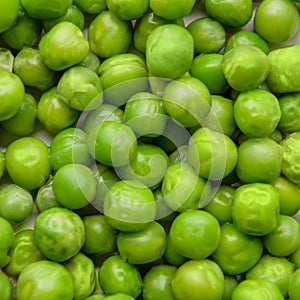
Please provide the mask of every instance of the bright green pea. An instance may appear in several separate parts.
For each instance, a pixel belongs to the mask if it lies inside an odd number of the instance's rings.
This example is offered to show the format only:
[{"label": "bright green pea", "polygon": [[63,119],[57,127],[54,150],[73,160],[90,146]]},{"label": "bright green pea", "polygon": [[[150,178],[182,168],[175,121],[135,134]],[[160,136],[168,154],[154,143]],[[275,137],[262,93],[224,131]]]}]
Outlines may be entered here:
[{"label": "bright green pea", "polygon": [[74,285],[74,299],[84,299],[90,295],[93,291],[95,287],[96,280],[95,275],[95,266],[93,260],[82,253],[78,253],[69,260],[63,263],[63,265],[69,272],[72,278]]},{"label": "bright green pea", "polygon": [[59,262],[66,261],[78,253],[84,244],[85,236],[84,225],[82,220],[79,215],[65,208],[55,207],[46,210],[37,216],[34,227],[34,242],[40,250],[48,259]]},{"label": "bright green pea", "polygon": [[20,108],[25,94],[25,89],[24,85],[19,76],[13,73],[6,71],[0,70],[0,83],[2,91],[0,97],[0,121],[2,121],[10,118],[16,114]]},{"label": "bright green pea", "polygon": [[122,231],[140,231],[145,229],[154,219],[156,215],[156,208],[155,199],[152,191],[142,183],[128,180],[123,180],[115,183],[111,186],[109,192],[105,195],[104,204],[104,214],[107,218],[107,222],[115,228]]},{"label": "bright green pea", "polygon": [[87,136],[85,132],[79,128],[70,127],[63,130],[58,133],[52,140],[50,144],[50,150],[49,157],[51,166],[53,170],[57,171],[63,166],[70,163],[75,163],[87,165],[91,162],[91,158],[87,146]]},{"label": "bright green pea", "polygon": [[88,38],[90,46],[90,50],[97,54],[99,57],[106,58],[110,57],[114,55],[123,53],[127,52],[131,42],[132,38],[132,25],[129,21],[125,21],[120,19],[112,12],[108,10],[105,10],[98,15],[91,23],[88,28]]},{"label": "bright green pea", "polygon": [[290,255],[300,247],[300,229],[298,221],[292,217],[284,215],[280,215],[278,221],[276,228],[272,232],[265,236],[263,241],[264,245],[268,252],[274,256],[279,256],[281,257]]},{"label": "bright green pea", "polygon": [[45,258],[35,244],[33,238],[33,229],[26,229],[16,233],[12,246],[9,252],[11,259],[7,266],[5,268],[5,272],[10,276],[17,277],[25,267],[32,263],[39,261]]},{"label": "bright green pea", "polygon": [[73,23],[78,26],[81,30],[83,30],[85,25],[85,17],[83,13],[79,8],[74,5],[70,5],[65,12],[61,15],[55,18],[47,19],[43,19],[42,22],[43,27],[46,32],[47,32],[55,25],[61,22],[67,21]]},{"label": "bright green pea", "polygon": [[232,299],[232,295],[233,291],[236,287],[238,285],[238,281],[236,277],[234,276],[226,275],[225,273],[224,277],[225,281],[225,288],[224,293],[222,299],[223,300],[230,300]]},{"label": "bright green pea", "polygon": [[57,87],[57,93],[60,98],[64,101],[72,108],[81,111],[87,111],[92,110],[98,108],[102,104],[103,98],[102,89],[102,85],[100,79],[96,73],[88,68],[81,66],[75,66],[65,71],[59,80]]},{"label": "bright green pea", "polygon": [[148,86],[147,70],[145,60],[141,57],[135,54],[131,53],[122,53],[108,58],[101,64],[98,71],[104,91],[104,96],[106,100],[110,103],[115,105],[119,107],[126,103],[130,97],[139,92],[145,91]]},{"label": "bright green pea", "polygon": [[[166,234],[164,228],[159,223],[154,221],[149,224],[144,230],[137,232],[120,232],[117,237],[116,241],[118,250],[122,258],[132,264],[136,265],[150,263],[162,258],[165,251],[167,242],[166,239]],[[152,242],[155,241],[155,244]]]},{"label": "bright green pea", "polygon": [[288,288],[288,295],[290,300],[296,300],[299,294],[300,290],[300,273],[299,269],[295,271],[290,279],[290,280]]},{"label": "bright green pea", "polygon": [[6,150],[5,155],[6,168],[9,175],[15,184],[27,190],[32,190],[38,188],[44,184],[50,175],[51,169],[49,157],[49,150],[47,145],[41,140],[35,137],[22,137],[17,139],[10,143]]},{"label": "bright green pea", "polygon": [[0,50],[0,70],[11,72],[13,72],[14,58],[15,60],[15,58],[10,49],[3,47],[1,47]]},{"label": "bright green pea", "polygon": [[225,49],[224,51],[226,52],[235,47],[242,45],[252,45],[260,48],[264,53],[268,54],[269,52],[269,46],[267,42],[258,34],[255,32],[245,30],[241,30],[232,34],[229,38],[226,43]]},{"label": "bright green pea", "polygon": [[57,24],[53,27],[45,34],[42,37],[39,43],[38,48],[43,61],[51,69],[57,71],[63,70],[76,64],[83,60],[87,55],[89,51],[89,47],[88,42],[79,27],[72,23],[64,21]]},{"label": "bright green pea", "polygon": [[234,224],[230,223],[222,225],[220,229],[220,239],[217,248],[212,255],[212,259],[219,265],[225,274],[232,275],[237,275],[245,272],[251,269],[259,260],[263,252],[263,245],[261,239],[258,237],[253,237],[245,234],[239,231]]},{"label": "bright green pea", "polygon": [[13,295],[13,285],[9,278],[6,274],[1,271],[0,272],[0,283],[1,299],[4,300],[11,300]]},{"label": "bright green pea", "polygon": [[136,22],[134,27],[133,40],[134,44],[137,49],[143,53],[145,53],[146,47],[146,42],[149,35],[155,28],[161,25],[169,23],[173,23],[184,26],[182,17],[177,20],[168,20],[158,16],[152,11],[148,11],[143,17],[139,18]]},{"label": "bright green pea", "polygon": [[18,17],[19,8],[20,2],[19,0],[6,0],[1,2],[1,6],[0,9],[1,13],[0,20],[0,31],[1,33],[9,29],[16,21]]},{"label": "bright green pea", "polygon": [[63,206],[72,209],[77,209],[82,208],[88,205],[94,198],[96,194],[96,180],[92,171],[88,166],[82,164],[74,163],[68,163],[61,167],[55,174],[53,178],[53,190],[58,202]]},{"label": "bright green pea", "polygon": [[283,148],[279,144],[272,140],[268,138],[250,138],[241,144],[238,148],[238,159],[236,168],[236,172],[238,176],[242,181],[246,183],[255,182],[263,182],[268,183],[273,181],[280,176],[283,158]]},{"label": "bright green pea", "polygon": [[0,189],[0,215],[9,221],[15,223],[21,223],[25,221],[29,218],[32,213],[34,204],[32,196],[28,191],[14,184],[8,184]]},{"label": "bright green pea", "polygon": [[35,200],[35,204],[38,211],[40,213],[44,211],[53,207],[61,207],[61,205],[57,200],[53,190],[53,178],[51,177],[48,182],[47,182],[42,186],[38,189]]},{"label": "bright green pea", "polygon": [[126,180],[131,180],[138,181],[153,189],[159,186],[162,181],[164,177],[169,164],[169,159],[166,153],[160,148],[154,145],[148,144],[139,143],[137,146],[132,159],[129,164],[118,168],[116,168],[116,172],[121,179]]},{"label": "bright green pea", "polygon": [[[262,83],[266,80],[270,70],[270,63],[268,57],[262,50],[255,46],[249,45],[241,45],[241,46],[233,48],[225,53],[223,57],[222,68],[225,77],[228,83],[234,90],[239,91],[246,91],[254,89],[258,87]],[[251,64],[245,64],[244,61],[251,61]]]},{"label": "bright green pea", "polygon": [[225,30],[221,23],[211,18],[207,17],[203,17],[193,20],[187,27],[188,31],[192,34],[194,41],[194,49],[195,54],[206,53],[218,53],[222,49],[225,44],[226,34]]},{"label": "bright green pea", "polygon": [[90,51],[89,51],[88,55],[80,62],[76,65],[81,66],[88,68],[97,73],[100,66],[100,60],[97,55]]},{"label": "bright green pea", "polygon": [[257,264],[250,270],[246,274],[246,279],[266,279],[270,281],[276,285],[279,289],[283,297],[286,297],[288,292],[288,287],[290,279],[294,271],[294,265],[285,257],[281,257],[273,256],[269,254],[264,254]]},{"label": "bright green pea", "polygon": [[90,153],[95,159],[98,162],[109,166],[118,167],[128,164],[132,160],[137,144],[136,137],[134,133],[131,128],[124,124],[114,121],[104,121],[98,125],[89,133],[88,138],[88,148]]},{"label": "bright green pea", "polygon": [[106,9],[106,1],[104,0],[73,0],[73,4],[79,8],[82,12],[90,14],[98,14],[104,10]]},{"label": "bright green pea", "polygon": [[14,239],[14,231],[12,226],[9,222],[9,221],[2,217],[0,217],[0,223],[1,235],[0,242],[1,240],[0,247],[0,267],[2,267],[6,265],[10,262],[10,258],[7,254],[13,243]]},{"label": "bright green pea", "polygon": [[56,133],[74,124],[79,118],[80,113],[76,110],[71,108],[57,93],[57,88],[56,86],[44,92],[41,97],[38,103],[37,112],[37,116],[39,120],[45,127],[49,132]]},{"label": "bright green pea", "polygon": [[161,190],[164,198],[164,201],[172,210],[181,212],[185,211],[189,209],[197,209],[205,205],[209,200],[211,190],[211,186],[209,182],[200,177],[195,173],[193,168],[187,163],[179,162],[169,166],[163,179],[162,186]]},{"label": "bright green pea", "polygon": [[[45,260],[41,260],[43,261],[36,262],[29,265],[22,271],[19,277],[16,291],[18,300],[26,300],[30,299],[35,300],[41,299],[58,300],[56,299],[72,300],[74,295],[74,285],[70,274],[61,264],[51,261]],[[49,285],[52,288],[49,292]]]},{"label": "bright green pea", "polygon": [[14,116],[8,119],[1,122],[1,126],[8,132],[16,136],[24,136],[28,134],[32,133],[35,127],[37,119],[37,102],[31,94],[25,93],[25,95],[19,110]]},{"label": "bright green pea", "polygon": [[139,136],[156,137],[163,134],[166,125],[167,119],[163,105],[162,99],[158,98],[157,96],[147,92],[139,92],[141,93],[134,94],[128,101],[125,106],[124,113],[124,123],[131,127],[135,133]]},{"label": "bright green pea", "polygon": [[228,89],[228,85],[223,73],[222,68],[223,55],[216,53],[210,53],[206,54],[201,54],[195,57],[192,63],[190,70],[191,75],[197,78],[203,82],[207,86],[209,90],[212,94],[222,94]]},{"label": "bright green pea", "polygon": [[32,47],[37,43],[38,39],[42,32],[42,28],[41,21],[37,19],[30,17],[26,12],[25,13],[21,7],[19,13],[16,23],[6,31],[2,33],[3,40],[12,48],[17,50],[21,50],[25,47]]},{"label": "bright green pea", "polygon": [[194,47],[193,38],[187,29],[179,25],[173,24],[164,24],[154,29],[149,35],[146,45],[146,61],[150,76],[155,76],[165,78],[176,79],[183,75],[190,69],[193,59]]},{"label": "bright green pea", "polygon": [[236,122],[234,116],[234,102],[231,100],[218,95],[212,95],[211,100],[211,108],[205,118],[201,123],[202,127],[206,127],[212,130],[221,132],[230,137],[233,135],[236,129]]},{"label": "bright green pea", "polygon": [[201,128],[194,132],[189,142],[188,157],[188,161],[193,168],[194,168],[199,175],[207,179],[215,180],[219,180],[230,174],[236,166],[238,156],[237,155],[237,147],[231,138],[222,133],[213,131],[207,128]]},{"label": "bright green pea", "polygon": [[89,112],[88,113],[84,121],[84,131],[88,134],[90,133],[92,129],[104,121],[115,121],[121,123],[123,123],[123,110],[120,108],[114,105],[110,104],[105,104],[105,103],[96,109]]},{"label": "bright green pea", "polygon": [[249,183],[240,186],[235,190],[232,207],[232,215],[233,223],[236,225],[237,229],[246,234],[257,236],[263,236],[273,231],[277,227],[279,216],[279,192],[271,184],[263,183]]},{"label": "bright green pea", "polygon": [[167,237],[167,246],[164,254],[163,257],[167,264],[169,265],[178,267],[188,260],[188,258],[178,253],[178,252],[174,246],[170,237],[170,235],[168,232]]},{"label": "bright green pea", "polygon": [[117,230],[107,223],[106,219],[103,215],[95,215],[85,216],[83,219],[85,230],[85,241],[82,250],[85,254],[94,254],[99,255],[111,253],[116,250],[116,240]]},{"label": "bright green pea", "polygon": [[142,281],[141,276],[137,268],[131,264],[125,261],[121,256],[117,255],[113,255],[104,260],[99,270],[99,279],[100,285],[103,289],[106,294],[110,295],[118,293],[122,293],[127,294],[135,298],[139,296],[142,290]]},{"label": "bright green pea", "polygon": [[177,269],[176,267],[163,264],[162,265],[156,266],[151,267],[149,271],[145,274],[143,284],[143,299],[146,300],[158,299],[171,300],[175,300],[172,290],[171,285],[172,280]]}]

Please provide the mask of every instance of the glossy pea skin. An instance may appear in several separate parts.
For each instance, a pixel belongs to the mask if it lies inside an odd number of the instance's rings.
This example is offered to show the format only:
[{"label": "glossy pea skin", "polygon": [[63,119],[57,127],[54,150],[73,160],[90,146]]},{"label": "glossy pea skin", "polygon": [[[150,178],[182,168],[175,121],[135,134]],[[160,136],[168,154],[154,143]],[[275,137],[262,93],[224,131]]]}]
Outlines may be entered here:
[{"label": "glossy pea skin", "polygon": [[13,291],[13,287],[12,283],[9,278],[5,273],[1,271],[0,274],[0,284],[1,296],[3,300],[10,300],[12,299]]},{"label": "glossy pea skin", "polygon": [[1,240],[0,253],[0,267],[3,267],[9,263],[10,259],[10,258],[7,254],[13,243],[14,239],[14,230],[11,224],[5,218],[1,217],[0,218]]},{"label": "glossy pea skin", "polygon": [[39,51],[33,48],[27,47],[18,52],[15,58],[14,65],[14,71],[22,80],[25,85],[35,87],[43,91],[48,89],[53,86],[57,82],[58,74],[52,70],[49,69],[42,59]]},{"label": "glossy pea skin", "polygon": [[16,136],[24,136],[33,132],[36,124],[37,118],[37,102],[31,94],[25,93],[25,95],[19,110],[14,116],[8,119],[1,122],[2,127],[8,132]]},{"label": "glossy pea skin", "polygon": [[103,58],[107,58],[117,54],[125,53],[128,49],[130,45],[132,38],[132,26],[130,22],[119,19],[116,15],[109,11],[105,10],[98,15],[91,23],[88,28],[88,39],[91,50],[96,53],[99,57]]},{"label": "glossy pea skin", "polygon": [[6,0],[6,1],[1,2],[1,14],[0,31],[1,33],[5,31],[11,27],[17,19],[19,10],[19,6],[20,2],[19,0],[15,0],[11,1],[10,0]]},{"label": "glossy pea skin", "polygon": [[84,243],[85,235],[83,222],[79,215],[65,208],[55,207],[43,212],[37,216],[34,228],[34,242],[43,254],[49,259],[59,262],[66,261],[79,252]]}]

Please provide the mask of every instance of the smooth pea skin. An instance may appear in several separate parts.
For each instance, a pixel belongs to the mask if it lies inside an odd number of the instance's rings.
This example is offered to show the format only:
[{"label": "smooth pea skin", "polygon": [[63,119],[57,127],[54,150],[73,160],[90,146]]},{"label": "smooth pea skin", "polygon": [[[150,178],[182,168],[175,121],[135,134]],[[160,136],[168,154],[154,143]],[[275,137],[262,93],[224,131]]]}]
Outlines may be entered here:
[{"label": "smooth pea skin", "polygon": [[41,19],[54,18],[59,16],[63,14],[72,3],[72,1],[70,0],[56,0],[49,2],[45,0],[40,1],[38,0],[21,0],[20,2],[25,11],[32,17]]},{"label": "smooth pea skin", "polygon": [[65,71],[61,77],[57,85],[57,92],[60,97],[72,108],[81,111],[87,111],[92,110],[97,108],[101,105],[103,100],[102,89],[102,85],[100,79],[97,74],[93,71],[86,67],[80,66],[75,66]]},{"label": "smooth pea skin", "polygon": [[281,112],[279,104],[277,97],[270,92],[260,89],[255,89],[250,91],[240,93],[236,100],[234,104],[234,114],[235,120],[240,130],[246,135],[252,137],[264,137],[272,133],[276,128],[280,120],[281,116]]},{"label": "smooth pea skin", "polygon": [[54,176],[53,181],[53,191],[58,201],[61,205],[70,209],[77,209],[82,208],[88,205],[94,198],[96,194],[96,180],[94,174],[90,168],[82,164],[70,163],[63,166],[58,170]]},{"label": "smooth pea skin", "polygon": [[79,128],[70,127],[63,130],[56,134],[52,140],[50,144],[50,155],[49,157],[52,169],[56,171],[60,169],[63,166],[69,163],[75,163],[87,165],[90,163],[91,157],[90,157],[86,142],[87,142],[87,136],[85,132]]},{"label": "smooth pea skin", "polygon": [[246,183],[255,182],[264,182],[268,183],[273,181],[277,179],[281,173],[281,169],[283,158],[283,149],[279,144],[272,140],[268,138],[250,138],[239,146],[238,151],[238,159],[236,168],[236,172],[238,176],[242,181]]},{"label": "smooth pea skin", "polygon": [[19,0],[12,0],[14,1],[8,0],[6,0],[1,2],[1,6],[0,11],[1,11],[0,24],[0,31],[1,33],[9,29],[16,21],[18,17],[19,8],[20,2]]},{"label": "smooth pea skin", "polygon": [[16,56],[14,62],[14,71],[21,79],[26,86],[32,86],[37,88],[43,91],[48,89],[54,85],[57,81],[58,75],[55,71],[49,69],[43,61],[39,51],[36,49],[28,47],[21,50]]},{"label": "smooth pea skin", "polygon": [[4,300],[11,300],[13,295],[13,285],[9,278],[6,274],[1,271],[0,274],[0,283],[1,299]]},{"label": "smooth pea skin", "polygon": [[76,122],[79,117],[79,111],[71,108],[57,93],[57,86],[55,86],[50,89],[46,91],[42,94],[37,107],[37,117],[39,121],[43,124],[48,131],[52,133],[56,133],[70,126]]},{"label": "smooth pea skin", "polygon": [[116,294],[104,297],[103,299],[106,300],[134,300],[134,298],[129,295],[122,293],[118,293]]},{"label": "smooth pea skin", "polygon": [[14,231],[12,225],[4,218],[0,217],[0,228],[1,232],[0,245],[0,267],[2,267],[8,264],[11,258],[7,255],[8,251],[12,246],[14,239]]},{"label": "smooth pea skin", "polygon": [[211,255],[217,248],[220,238],[220,226],[216,218],[211,215],[207,212],[200,210],[194,210],[190,209],[180,214],[174,219],[170,229],[170,239],[176,251],[183,256],[192,259],[203,259]]},{"label": "smooth pea skin", "polygon": [[155,76],[165,78],[175,79],[178,78],[188,71],[191,65],[193,59],[194,47],[193,38],[189,31],[180,25],[172,24],[164,24],[154,29],[149,35],[146,45],[146,61],[150,76]]},{"label": "smooth pea skin", "polygon": [[115,183],[111,186],[109,192],[105,195],[104,204],[104,214],[107,218],[107,222],[115,228],[122,231],[137,231],[144,230],[154,219],[156,215],[156,207],[154,195],[148,187],[141,183],[128,180],[123,180]]},{"label": "smooth pea skin", "polygon": [[237,188],[234,195],[232,209],[232,216],[233,222],[237,227],[237,229],[246,234],[257,236],[263,236],[273,231],[276,227],[278,223],[279,213],[279,192],[271,184],[263,183],[248,183]]},{"label": "smooth pea skin", "polygon": [[175,300],[172,290],[171,286],[171,282],[177,269],[176,267],[162,264],[158,266],[154,266],[145,274],[143,284],[143,300],[154,300],[158,299],[171,300]]},{"label": "smooth pea skin", "polygon": [[85,37],[82,31],[74,24],[70,22],[62,22],[57,24],[48,31],[41,39],[38,46],[39,51],[43,61],[51,69],[57,71],[63,70],[74,65],[78,63],[86,57],[89,51],[89,47],[88,42]]},{"label": "smooth pea skin", "polygon": [[[254,30],[263,38],[267,41],[273,43],[282,43],[287,41],[295,35],[298,29],[299,23],[299,15],[298,10],[294,2],[292,2],[285,0],[276,0],[274,1],[266,0],[258,6],[257,10],[254,17]],[[274,20],[276,20],[276,29],[275,31]]]},{"label": "smooth pea skin", "polygon": [[263,245],[261,239],[257,237],[252,237],[248,235],[242,233],[236,228],[234,224],[223,224],[220,229],[220,240],[217,248],[212,255],[212,259],[220,266],[224,273],[231,275],[235,275],[243,273],[247,271],[251,268],[258,262],[261,257],[263,250]]},{"label": "smooth pea skin", "polygon": [[29,93],[25,93],[22,103],[18,112],[12,117],[8,119],[1,122],[1,125],[7,132],[16,136],[24,136],[30,133],[34,130],[36,124],[37,116],[37,101]]},{"label": "smooth pea skin", "polygon": [[288,288],[288,295],[290,300],[297,300],[298,297],[300,292],[300,271],[299,269],[295,271],[290,279],[290,280]]},{"label": "smooth pea skin", "polygon": [[104,121],[98,125],[89,133],[87,143],[90,154],[94,157],[97,162],[104,164],[109,166],[118,167],[128,164],[132,160],[134,152],[136,149],[137,144],[136,137],[132,129],[128,126],[124,124],[114,121]]},{"label": "smooth pea skin", "polygon": [[33,137],[23,137],[14,141],[8,146],[5,154],[6,168],[9,175],[14,183],[28,190],[32,190],[41,186],[45,183],[49,176],[51,171],[50,163],[48,155],[49,155],[49,151],[47,145],[41,140],[37,138]]},{"label": "smooth pea skin", "polygon": [[43,261],[36,262],[29,265],[22,271],[18,279],[17,290],[17,296],[18,300],[26,300],[30,299],[35,300],[43,299],[56,300],[72,300],[74,296],[74,286],[71,275],[69,273],[62,265],[52,261],[43,260]]},{"label": "smooth pea skin", "polygon": [[130,21],[125,21],[120,19],[112,12],[108,10],[105,10],[98,15],[91,23],[88,28],[88,39],[91,51],[92,51],[102,58],[107,58],[117,54],[126,53],[130,45],[132,38],[132,26]]},{"label": "smooth pea skin", "polygon": [[300,227],[298,222],[294,217],[284,215],[280,215],[279,218],[277,227],[270,233],[264,237],[263,243],[265,248],[267,249],[269,253],[275,256],[288,256],[297,250],[300,246]]},{"label": "smooth pea skin", "polygon": [[142,290],[142,281],[141,276],[137,268],[124,260],[118,255],[113,255],[108,258],[104,261],[100,267],[99,272],[99,282],[105,294],[110,295],[118,293],[122,293],[127,294],[135,298],[139,296]]},{"label": "smooth pea skin", "polygon": [[188,155],[188,161],[200,176],[212,180],[219,180],[230,174],[235,168],[237,161],[237,147],[231,138],[222,133],[213,131],[207,128],[201,128],[194,132],[189,142]]},{"label": "smooth pea skin", "polygon": [[195,173],[192,167],[187,163],[183,162],[179,162],[169,166],[163,179],[161,190],[163,196],[163,200],[171,210],[176,211],[182,212],[191,209],[197,209],[203,206],[208,202],[211,189],[210,183],[206,181]]},{"label": "smooth pea skin", "polygon": [[221,299],[224,291],[224,276],[222,271],[218,265],[211,260],[205,259],[203,260],[190,260],[185,263],[177,269],[174,276],[171,284],[172,286],[172,290],[176,300],[198,300],[200,295],[201,299],[209,300],[217,300]]},{"label": "smooth pea skin", "polygon": [[124,180],[133,180],[138,181],[144,184],[154,190],[159,186],[163,179],[165,175],[167,169],[169,165],[169,158],[165,152],[161,148],[154,145],[143,143],[139,143],[137,147],[130,164],[117,168],[115,170],[119,177]]},{"label": "smooth pea skin", "polygon": [[269,279],[247,279],[249,280],[244,280],[238,284],[236,288],[233,291],[231,300],[238,300],[242,299],[245,300],[249,300],[253,299],[254,296],[255,299],[266,300],[284,300],[284,298],[276,285],[268,280]]},{"label": "smooth pea skin", "polygon": [[10,276],[17,277],[25,267],[32,263],[39,261],[45,258],[35,244],[33,238],[33,229],[26,229],[16,233],[15,238],[13,242],[12,247],[9,252],[9,255],[11,259],[7,266],[5,268],[5,272]]},{"label": "smooth pea skin", "polygon": [[25,189],[17,185],[13,184],[9,184],[4,186],[0,189],[0,216],[3,217],[9,221],[15,223],[20,223],[25,221],[29,218],[32,213],[34,205],[33,198],[31,194]]},{"label": "smooth pea skin", "polygon": [[294,265],[285,257],[281,257],[273,256],[269,254],[264,254],[256,265],[246,273],[246,279],[267,279],[272,282],[277,286],[284,297],[287,296],[289,281],[294,271]]},{"label": "smooth pea skin", "polygon": [[231,100],[223,97],[219,95],[211,95],[211,109],[208,113],[205,118],[201,123],[202,127],[206,127],[212,130],[221,132],[228,136],[232,136],[236,129],[236,122],[234,116],[234,102]]},{"label": "smooth pea skin", "polygon": [[15,74],[11,72],[0,70],[0,83],[2,91],[0,97],[0,121],[8,119],[15,115],[18,111],[22,103],[25,94],[25,90],[24,85],[20,78]]},{"label": "smooth pea skin", "polygon": [[62,265],[68,270],[72,278],[74,285],[74,299],[84,299],[90,295],[93,291],[95,287],[96,280],[95,275],[95,268],[94,263],[92,259],[81,253],[74,256],[69,260]]},{"label": "smooth pea skin", "polygon": [[192,127],[197,125],[201,123],[209,111],[211,106],[211,97],[209,89],[198,79],[194,77],[184,77],[168,83],[164,91],[163,98],[163,104],[166,111],[169,116],[180,124],[185,127]]},{"label": "smooth pea skin", "polygon": [[64,208],[55,207],[47,210],[37,216],[34,228],[34,242],[43,254],[49,259],[60,262],[67,260],[78,253],[84,244],[85,234],[83,221],[76,213]]},{"label": "smooth pea skin", "polygon": [[[132,264],[144,264],[153,262],[161,258],[165,252],[166,246],[166,234],[164,228],[159,223],[154,221],[147,226],[144,230],[137,232],[121,232],[117,237],[117,244],[118,250],[122,258]],[[155,243],[152,242],[155,241]]]},{"label": "smooth pea skin", "polygon": [[85,229],[85,241],[82,250],[85,254],[93,254],[100,255],[110,253],[116,250],[116,238],[117,232],[115,228],[108,224],[104,216],[99,214],[99,215],[84,216],[83,220]]},{"label": "smooth pea skin", "polygon": [[97,14],[101,12],[105,9],[106,9],[106,1],[104,0],[73,0],[73,4],[77,6],[82,12],[92,14]]},{"label": "smooth pea skin", "polygon": [[[262,50],[255,46],[249,45],[241,45],[241,46],[233,48],[225,53],[223,58],[222,67],[225,77],[229,84],[233,89],[241,92],[257,88],[261,84],[265,81],[269,73],[270,67],[270,63],[268,57]],[[245,64],[244,61],[251,61],[251,64]]]}]

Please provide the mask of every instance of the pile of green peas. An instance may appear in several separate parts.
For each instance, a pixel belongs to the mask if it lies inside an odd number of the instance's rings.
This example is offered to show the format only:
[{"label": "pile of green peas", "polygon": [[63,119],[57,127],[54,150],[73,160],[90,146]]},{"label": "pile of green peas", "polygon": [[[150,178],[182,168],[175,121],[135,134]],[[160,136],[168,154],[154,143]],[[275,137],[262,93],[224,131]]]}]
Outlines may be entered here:
[{"label": "pile of green peas", "polygon": [[300,47],[298,42],[300,18],[297,1],[287,0],[226,0],[222,1],[204,0],[0,0],[0,291],[0,300],[100,300],[231,300],[263,300],[300,299],[300,227],[298,213],[300,206]]}]

